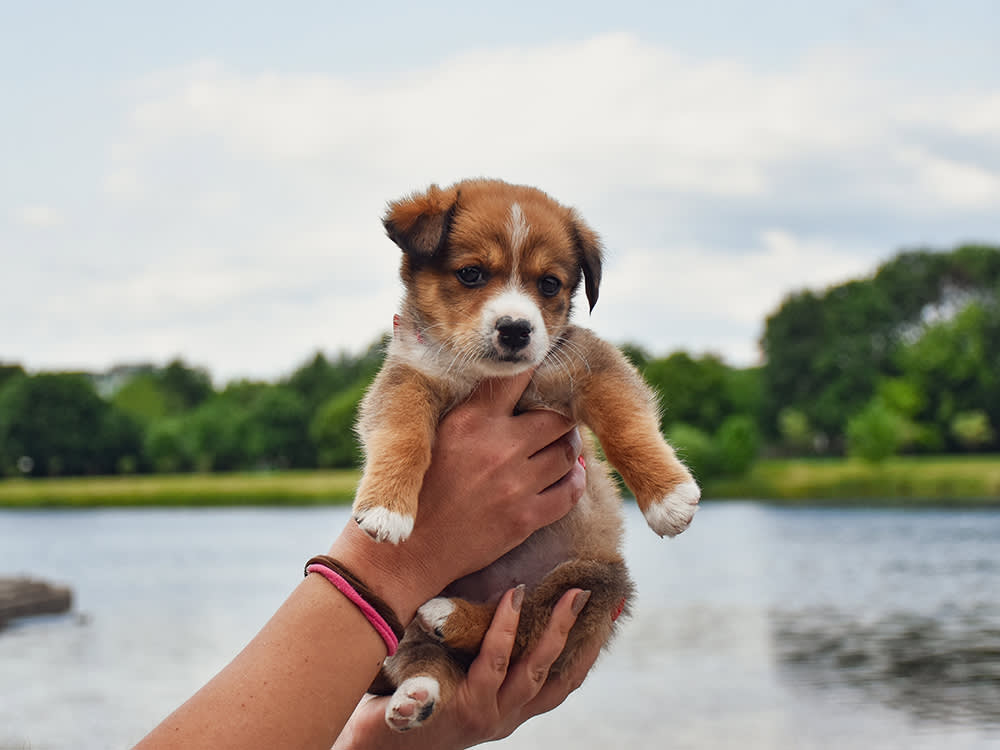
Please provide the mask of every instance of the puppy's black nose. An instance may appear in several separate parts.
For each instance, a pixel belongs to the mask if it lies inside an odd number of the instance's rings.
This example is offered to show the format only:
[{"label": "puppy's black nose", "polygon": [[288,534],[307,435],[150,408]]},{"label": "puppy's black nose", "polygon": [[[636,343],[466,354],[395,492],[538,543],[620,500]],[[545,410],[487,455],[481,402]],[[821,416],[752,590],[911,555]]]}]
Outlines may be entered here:
[{"label": "puppy's black nose", "polygon": [[517,351],[528,345],[532,330],[531,324],[525,319],[514,320],[508,316],[504,316],[497,321],[496,326],[500,344],[508,350]]}]

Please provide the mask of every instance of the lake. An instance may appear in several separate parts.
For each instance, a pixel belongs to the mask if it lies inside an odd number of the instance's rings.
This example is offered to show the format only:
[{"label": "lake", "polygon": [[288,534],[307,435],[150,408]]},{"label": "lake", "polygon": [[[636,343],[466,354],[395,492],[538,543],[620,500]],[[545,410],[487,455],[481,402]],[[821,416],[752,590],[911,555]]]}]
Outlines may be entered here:
[{"label": "lake", "polygon": [[[1000,747],[1000,512],[780,508],[756,503],[706,502],[690,530],[675,540],[659,540],[629,505],[627,555],[639,588],[634,617],[579,691],[554,712],[531,721],[499,746],[522,750],[551,747],[801,750],[836,748],[963,749]],[[204,683],[242,647],[299,581],[304,560],[325,548],[348,518],[346,508],[0,511],[0,575],[30,574],[72,586],[77,596],[72,615],[19,621],[0,633],[0,748],[100,750],[128,747]]]}]

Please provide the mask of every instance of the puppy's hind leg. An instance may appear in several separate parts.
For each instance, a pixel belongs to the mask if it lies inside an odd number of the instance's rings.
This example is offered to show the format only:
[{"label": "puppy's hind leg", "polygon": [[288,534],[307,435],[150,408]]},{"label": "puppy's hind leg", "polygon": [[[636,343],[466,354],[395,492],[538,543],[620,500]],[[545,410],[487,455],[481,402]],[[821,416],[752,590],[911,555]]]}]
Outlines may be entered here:
[{"label": "puppy's hind leg", "polygon": [[385,709],[385,719],[388,726],[396,732],[405,732],[421,726],[432,720],[442,705],[451,700],[456,688],[464,677],[464,669],[449,656],[439,644],[420,641],[421,636],[412,636],[408,634],[407,647],[402,649],[387,665],[387,669],[397,687],[390,697]]},{"label": "puppy's hind leg", "polygon": [[496,611],[496,604],[485,604],[473,603],[460,598],[438,597],[427,602],[418,609],[415,622],[427,635],[449,649],[473,655],[477,652]]},{"label": "puppy's hind leg", "polygon": [[634,592],[634,585],[623,560],[598,560],[576,559],[562,563],[546,576],[542,581],[525,599],[518,632],[516,654],[530,651],[540,639],[557,603],[567,590],[577,587],[589,593],[585,605],[579,613],[562,652],[550,669],[550,674],[557,674],[570,668],[585,644],[597,642],[603,645],[610,641],[620,616],[628,615]]},{"label": "puppy's hind leg", "polygon": [[[539,640],[548,624],[555,606],[568,590],[578,588],[588,592],[586,603],[571,631],[562,655],[553,667],[554,672],[566,667],[585,642],[597,641],[603,644],[609,639],[619,616],[627,613],[634,587],[623,561],[619,560],[572,560],[561,564],[551,572],[535,587],[528,591],[523,602],[512,657],[516,658],[532,649]],[[496,612],[496,605],[472,603],[462,599],[441,597],[428,602],[419,609],[415,623],[427,636],[451,651],[472,656],[476,654]]]}]

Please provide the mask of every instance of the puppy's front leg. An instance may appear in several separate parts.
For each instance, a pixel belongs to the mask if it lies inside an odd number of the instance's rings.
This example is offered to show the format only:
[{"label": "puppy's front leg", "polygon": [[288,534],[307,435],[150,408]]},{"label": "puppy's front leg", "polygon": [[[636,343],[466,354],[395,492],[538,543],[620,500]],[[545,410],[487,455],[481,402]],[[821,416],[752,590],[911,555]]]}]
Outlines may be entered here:
[{"label": "puppy's front leg", "polygon": [[358,431],[364,445],[366,460],[364,472],[358,488],[353,506],[353,517],[360,527],[377,541],[402,542],[410,536],[417,513],[418,499],[424,476],[430,464],[432,446],[441,411],[439,402],[419,377],[407,377],[396,369],[388,368],[381,373],[366,396],[361,409]]},{"label": "puppy's front leg", "polygon": [[691,522],[700,498],[700,489],[690,473],[660,433],[658,408],[652,392],[632,366],[623,360],[617,366],[595,373],[585,387],[581,404],[583,421],[594,431],[609,461],[619,472],[633,493],[650,527],[661,536],[674,536],[682,532]]}]

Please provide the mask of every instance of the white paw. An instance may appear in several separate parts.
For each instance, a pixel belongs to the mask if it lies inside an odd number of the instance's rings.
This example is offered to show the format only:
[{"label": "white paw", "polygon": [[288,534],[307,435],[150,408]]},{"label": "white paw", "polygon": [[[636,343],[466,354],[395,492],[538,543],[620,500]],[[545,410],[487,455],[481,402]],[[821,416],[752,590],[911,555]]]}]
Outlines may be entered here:
[{"label": "white paw", "polygon": [[440,597],[430,600],[421,606],[416,613],[416,619],[420,627],[428,634],[440,640],[444,639],[443,627],[456,607],[450,598]]},{"label": "white paw", "polygon": [[432,714],[440,694],[440,687],[438,681],[428,675],[409,678],[399,685],[386,708],[385,719],[389,727],[398,732],[403,732],[422,725]]},{"label": "white paw", "polygon": [[414,524],[414,517],[398,513],[382,507],[374,507],[360,511],[355,511],[354,518],[360,528],[377,541],[382,542],[387,541],[393,544],[397,544],[407,539],[412,532]]},{"label": "white paw", "polygon": [[685,530],[690,524],[697,509],[701,494],[700,487],[692,480],[684,482],[679,485],[663,499],[652,504],[647,508],[644,514],[648,524],[660,536],[675,536]]}]

